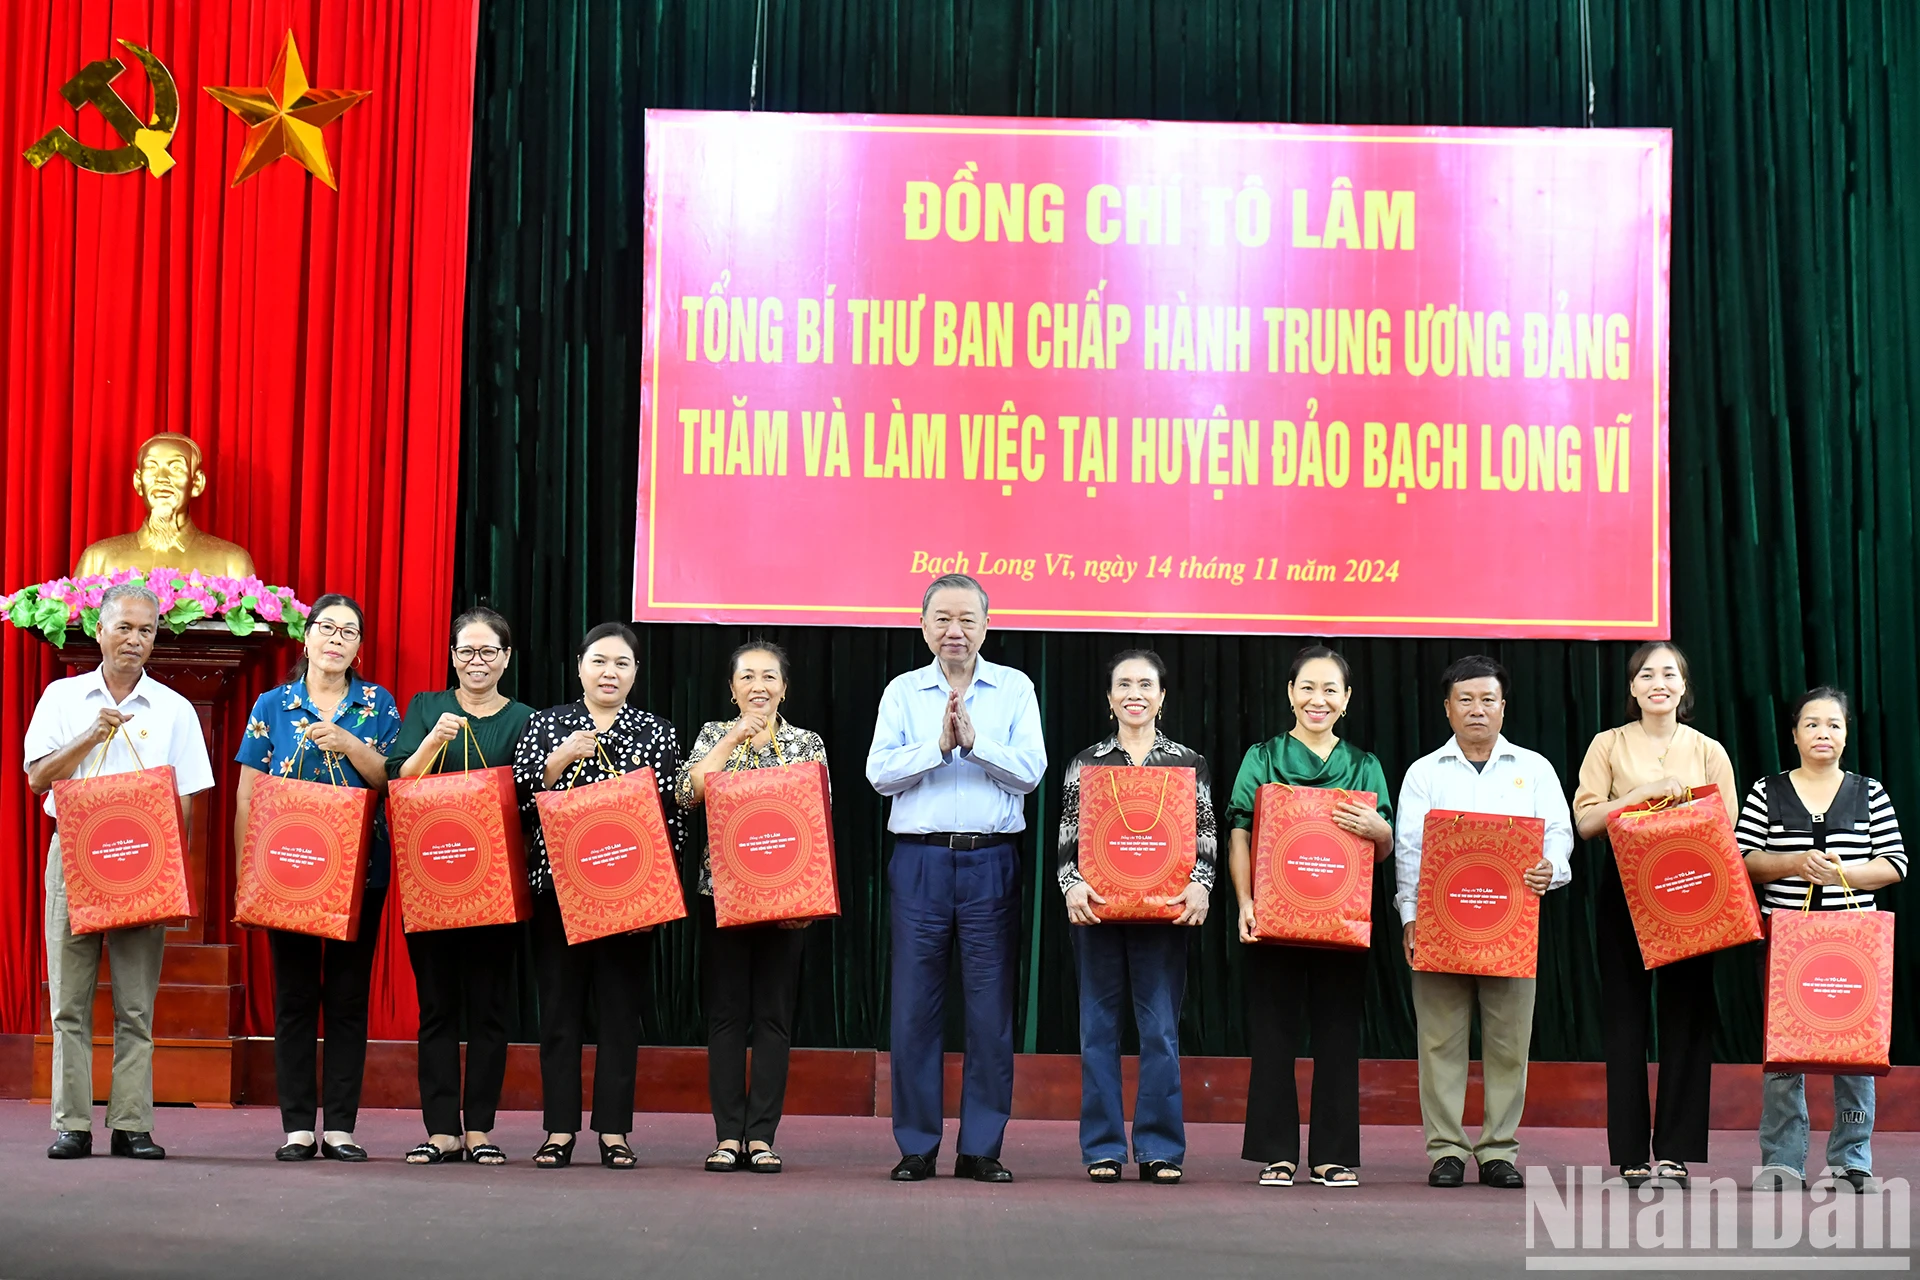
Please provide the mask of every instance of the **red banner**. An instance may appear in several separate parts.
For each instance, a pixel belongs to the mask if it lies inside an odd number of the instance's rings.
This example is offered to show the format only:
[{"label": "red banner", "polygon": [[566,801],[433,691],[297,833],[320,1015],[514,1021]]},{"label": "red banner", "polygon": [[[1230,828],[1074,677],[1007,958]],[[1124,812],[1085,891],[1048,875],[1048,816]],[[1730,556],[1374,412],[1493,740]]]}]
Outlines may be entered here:
[{"label": "red banner", "polygon": [[1405,635],[1666,636],[1669,630],[1666,380],[1671,138],[1666,130],[1507,130],[649,111],[646,132],[646,306],[634,615],[651,620],[897,624],[911,618],[931,577],[957,570],[981,579],[1001,625],[1036,628]]}]

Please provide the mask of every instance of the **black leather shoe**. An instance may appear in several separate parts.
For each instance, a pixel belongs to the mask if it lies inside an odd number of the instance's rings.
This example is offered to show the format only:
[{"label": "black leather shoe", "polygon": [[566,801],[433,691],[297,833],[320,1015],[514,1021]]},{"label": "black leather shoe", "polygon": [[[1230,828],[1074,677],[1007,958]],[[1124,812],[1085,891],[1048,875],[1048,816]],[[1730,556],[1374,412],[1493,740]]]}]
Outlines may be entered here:
[{"label": "black leather shoe", "polygon": [[913,1154],[904,1156],[893,1168],[890,1175],[891,1180],[903,1182],[916,1182],[925,1180],[935,1172],[934,1162],[923,1156]]},{"label": "black leather shoe", "polygon": [[1014,1180],[1012,1175],[997,1158],[985,1156],[973,1156],[961,1155],[956,1158],[953,1175],[958,1178],[966,1178],[985,1183],[1010,1183]]},{"label": "black leather shoe", "polygon": [[1523,1175],[1510,1161],[1496,1159],[1491,1161],[1481,1162],[1478,1169],[1478,1180],[1483,1185],[1506,1189],[1523,1189],[1525,1184]]},{"label": "black leather shoe", "polygon": [[90,1157],[92,1153],[92,1136],[90,1131],[61,1130],[47,1150],[48,1159],[64,1160],[77,1159]]},{"label": "black leather shoe", "polygon": [[165,1149],[153,1141],[149,1133],[114,1130],[111,1135],[110,1150],[113,1156],[147,1160],[160,1160],[166,1157]]},{"label": "black leather shoe", "polygon": [[1465,1174],[1465,1165],[1462,1159],[1450,1156],[1441,1158],[1433,1164],[1428,1177],[1429,1187],[1453,1188],[1463,1186]]},{"label": "black leather shoe", "polygon": [[351,1142],[334,1145],[323,1140],[319,1143],[322,1157],[326,1159],[347,1162],[365,1162],[370,1158],[364,1148]]},{"label": "black leather shoe", "polygon": [[319,1153],[319,1145],[317,1141],[307,1143],[291,1142],[279,1147],[275,1153],[275,1160],[283,1162],[302,1162],[312,1160]]}]

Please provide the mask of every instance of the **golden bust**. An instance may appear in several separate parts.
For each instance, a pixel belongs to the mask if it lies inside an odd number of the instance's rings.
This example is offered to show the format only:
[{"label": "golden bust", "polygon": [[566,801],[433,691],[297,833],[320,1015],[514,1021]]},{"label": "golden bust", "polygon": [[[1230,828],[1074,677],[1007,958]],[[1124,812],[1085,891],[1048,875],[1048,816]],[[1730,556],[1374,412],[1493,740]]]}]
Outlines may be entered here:
[{"label": "golden bust", "polygon": [[140,446],[132,479],[133,487],[149,508],[147,518],[136,531],[97,542],[86,548],[74,570],[74,577],[101,575],[128,568],[147,570],[158,567],[212,576],[247,577],[256,572],[250,554],[239,545],[203,532],[191,521],[189,505],[208,485],[200,448],[184,434],[163,433],[154,435]]}]

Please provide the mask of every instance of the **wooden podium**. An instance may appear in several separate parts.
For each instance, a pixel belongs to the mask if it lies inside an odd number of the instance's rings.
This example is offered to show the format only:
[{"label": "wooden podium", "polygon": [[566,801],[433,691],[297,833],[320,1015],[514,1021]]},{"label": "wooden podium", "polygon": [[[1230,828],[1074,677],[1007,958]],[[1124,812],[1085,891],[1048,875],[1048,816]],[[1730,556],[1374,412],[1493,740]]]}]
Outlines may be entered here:
[{"label": "wooden podium", "polygon": [[[239,1050],[244,1012],[244,991],[237,945],[206,942],[205,919],[226,910],[226,902],[210,896],[207,860],[213,822],[230,820],[233,799],[218,781],[238,745],[224,738],[224,717],[214,714],[231,694],[240,672],[283,643],[284,638],[262,626],[247,637],[236,636],[221,622],[197,622],[177,637],[163,627],[146,671],[188,699],[197,711],[213,765],[217,785],[196,798],[188,830],[188,876],[200,914],[181,927],[168,929],[159,990],[153,1015],[155,1101],[229,1107],[241,1096],[244,1072]],[[94,1004],[93,1076],[97,1100],[104,1099],[112,1076],[113,1016],[108,961],[104,948]],[[33,1096],[50,1097],[52,1028],[45,981],[34,1047]],[[101,660],[98,648],[80,635],[59,650],[59,658],[77,675],[97,668]]]}]

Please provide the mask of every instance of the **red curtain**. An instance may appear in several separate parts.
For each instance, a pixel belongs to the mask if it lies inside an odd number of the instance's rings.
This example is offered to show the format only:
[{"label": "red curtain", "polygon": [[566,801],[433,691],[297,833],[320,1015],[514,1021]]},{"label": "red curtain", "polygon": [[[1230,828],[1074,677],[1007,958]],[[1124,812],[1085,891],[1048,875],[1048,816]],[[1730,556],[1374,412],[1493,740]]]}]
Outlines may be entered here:
[{"label": "red curtain", "polygon": [[[367,607],[369,630],[361,670],[401,698],[446,683],[456,488],[461,347],[477,0],[20,0],[0,6],[0,263],[0,411],[5,413],[0,590],[66,574],[87,542],[132,529],[145,514],[129,485],[137,442],[160,430],[188,433],[205,451],[211,486],[193,510],[203,528],[248,547],[264,580],[293,587],[303,599],[343,590]],[[62,671],[40,639],[6,626],[0,648],[0,1033],[36,1030],[44,968],[42,875],[48,827],[23,783],[22,736],[39,691]],[[146,46],[172,71],[181,102],[170,173],[96,176],[57,158],[35,172],[19,153],[56,124],[90,145],[120,145],[92,105],[75,112],[60,87],[87,62],[115,55],[128,66],[113,87],[143,121],[153,109],[146,75],[115,38]],[[290,29],[313,86],[373,91],[323,133],[339,187],[336,194],[289,158],[230,188],[247,130],[204,86],[262,86]],[[250,1033],[271,1033],[271,985],[264,938],[229,926],[233,765],[221,762],[207,922],[209,938],[244,941]],[[374,980],[372,1035],[412,1036],[418,1012],[396,909],[388,909]],[[289,648],[232,695],[229,744],[254,696],[276,680]]]}]

